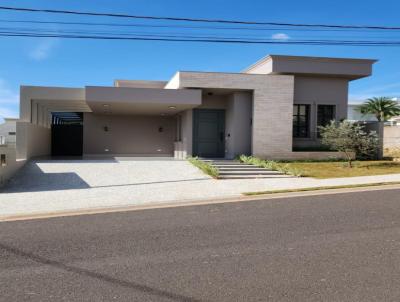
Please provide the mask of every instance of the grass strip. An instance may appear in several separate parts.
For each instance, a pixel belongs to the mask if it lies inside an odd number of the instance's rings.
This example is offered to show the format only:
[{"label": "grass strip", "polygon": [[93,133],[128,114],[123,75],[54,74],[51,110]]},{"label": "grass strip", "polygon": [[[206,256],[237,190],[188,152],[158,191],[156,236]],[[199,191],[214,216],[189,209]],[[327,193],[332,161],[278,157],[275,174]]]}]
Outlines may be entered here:
[{"label": "grass strip", "polygon": [[247,196],[262,195],[272,194],[285,193],[289,193],[302,192],[313,191],[328,190],[335,189],[356,188],[368,187],[377,186],[396,185],[400,184],[400,182],[380,182],[376,183],[362,184],[346,185],[330,186],[312,187],[293,189],[271,190],[267,191],[249,192],[242,193],[242,194]]},{"label": "grass strip", "polygon": [[198,168],[206,174],[214,178],[218,178],[219,176],[219,172],[217,168],[203,161],[198,159],[198,157],[189,157],[188,160],[191,164]]}]

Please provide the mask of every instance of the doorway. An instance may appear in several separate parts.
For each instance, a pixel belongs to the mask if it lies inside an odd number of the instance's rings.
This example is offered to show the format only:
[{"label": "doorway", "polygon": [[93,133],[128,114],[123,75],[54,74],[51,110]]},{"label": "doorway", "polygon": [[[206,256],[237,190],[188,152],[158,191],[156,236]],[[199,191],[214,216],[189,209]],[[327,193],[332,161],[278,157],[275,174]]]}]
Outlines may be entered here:
[{"label": "doorway", "polygon": [[52,113],[51,138],[51,152],[52,156],[82,156],[83,152],[83,113],[64,113]]},{"label": "doorway", "polygon": [[193,109],[193,155],[196,156],[212,158],[225,157],[225,110],[209,109]]}]

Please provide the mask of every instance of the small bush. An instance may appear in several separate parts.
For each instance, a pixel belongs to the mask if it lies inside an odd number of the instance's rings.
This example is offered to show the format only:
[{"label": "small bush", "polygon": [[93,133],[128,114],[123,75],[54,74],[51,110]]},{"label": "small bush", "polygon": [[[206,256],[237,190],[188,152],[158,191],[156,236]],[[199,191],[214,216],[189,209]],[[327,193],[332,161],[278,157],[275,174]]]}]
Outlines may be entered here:
[{"label": "small bush", "polygon": [[189,162],[198,168],[206,174],[209,175],[214,178],[218,178],[219,177],[219,173],[218,169],[211,165],[205,162],[198,159],[198,157],[189,157],[188,160]]},{"label": "small bush", "polygon": [[323,145],[327,145],[334,150],[344,153],[347,159],[348,165],[351,169],[353,158],[353,153],[358,158],[368,159],[376,156],[379,145],[379,138],[375,131],[368,133],[364,131],[364,127],[358,124],[345,120],[345,121],[338,123],[331,121],[331,123],[325,126],[320,126],[319,128],[321,135],[321,141]]}]

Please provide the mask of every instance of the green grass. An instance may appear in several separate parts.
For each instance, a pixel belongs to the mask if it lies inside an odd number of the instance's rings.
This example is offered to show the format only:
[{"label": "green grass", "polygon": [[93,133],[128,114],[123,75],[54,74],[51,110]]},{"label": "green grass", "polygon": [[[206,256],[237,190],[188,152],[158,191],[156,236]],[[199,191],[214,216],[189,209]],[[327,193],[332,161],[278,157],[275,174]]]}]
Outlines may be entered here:
[{"label": "green grass", "polygon": [[347,162],[295,162],[286,164],[292,169],[297,169],[302,171],[302,176],[318,178],[320,179],[349,177],[364,176],[379,175],[400,173],[400,163],[386,160],[374,161],[357,161],[353,162],[353,168],[349,168]]},{"label": "green grass", "polygon": [[271,169],[277,171],[296,176],[310,177],[322,179],[363,176],[379,175],[400,173],[400,162],[396,162],[389,160],[377,160],[355,161],[353,163],[353,168],[349,168],[346,161],[329,160],[321,161],[287,161],[285,162],[264,160],[249,156],[240,156],[239,160],[245,163]]},{"label": "green grass", "polygon": [[206,174],[209,175],[214,178],[218,178],[219,177],[219,173],[218,169],[211,165],[205,162],[200,160],[196,157],[189,157],[188,160],[189,162],[198,168]]},{"label": "green grass", "polygon": [[328,186],[314,187],[295,189],[270,190],[270,191],[248,192],[243,193],[243,195],[251,196],[258,195],[272,194],[285,193],[306,192],[311,191],[316,191],[334,189],[356,188],[371,187],[375,186],[396,185],[400,184],[400,182],[381,182],[379,183],[362,184],[350,185]]}]

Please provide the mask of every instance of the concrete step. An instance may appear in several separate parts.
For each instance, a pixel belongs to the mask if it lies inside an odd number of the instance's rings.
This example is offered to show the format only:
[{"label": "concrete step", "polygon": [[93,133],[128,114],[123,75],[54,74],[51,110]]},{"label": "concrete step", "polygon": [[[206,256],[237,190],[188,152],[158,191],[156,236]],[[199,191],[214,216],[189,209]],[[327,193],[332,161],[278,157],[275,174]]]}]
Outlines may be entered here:
[{"label": "concrete step", "polygon": [[222,175],[279,175],[283,173],[281,173],[276,171],[272,171],[267,170],[263,171],[255,171],[257,172],[249,171],[219,171],[219,174]]},{"label": "concrete step", "polygon": [[259,179],[263,179],[280,178],[285,178],[290,177],[292,176],[282,174],[278,175],[279,174],[275,175],[223,175],[219,176],[219,179]]},{"label": "concrete step", "polygon": [[269,169],[252,166],[247,166],[241,167],[243,166],[226,167],[214,166],[216,167],[221,171],[234,171],[238,170],[243,171],[272,171]]},{"label": "concrete step", "polygon": [[257,166],[246,164],[242,164],[238,163],[234,164],[222,164],[212,163],[208,163],[215,166],[226,167],[237,167],[235,166],[240,167],[255,167]]}]

